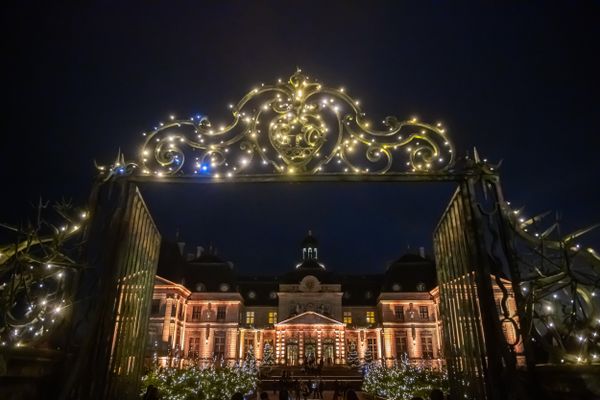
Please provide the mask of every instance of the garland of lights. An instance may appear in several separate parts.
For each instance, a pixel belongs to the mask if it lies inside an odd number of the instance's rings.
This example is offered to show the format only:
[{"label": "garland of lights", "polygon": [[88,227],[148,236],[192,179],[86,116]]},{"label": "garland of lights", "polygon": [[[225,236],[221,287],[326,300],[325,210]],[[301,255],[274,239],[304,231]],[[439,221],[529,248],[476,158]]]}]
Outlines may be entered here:
[{"label": "garland of lights", "polygon": [[377,363],[370,364],[366,369],[363,383],[362,390],[374,396],[379,396],[385,399],[394,400],[408,400],[418,396],[422,398],[428,398],[433,389],[439,389],[448,394],[449,388],[449,383],[446,371],[439,371],[417,365],[411,364],[405,354],[400,360],[400,364],[396,363],[390,367],[386,367]]},{"label": "garland of lights", "polygon": [[68,244],[79,234],[88,217],[87,212],[82,211],[76,214],[69,204],[60,204],[54,207],[64,223],[55,225],[41,219],[41,210],[46,207],[40,204],[38,212],[38,220],[35,225],[24,228],[17,228],[2,224],[2,227],[9,229],[16,237],[16,243],[0,246],[0,347],[23,347],[44,343],[47,348],[53,332],[57,329],[70,310],[72,299],[68,296],[75,272],[81,267],[69,256],[78,248],[68,248]]},{"label": "garland of lights", "polygon": [[151,385],[158,389],[161,398],[172,400],[185,400],[189,399],[210,400],[229,400],[236,393],[246,394],[255,389],[258,382],[257,369],[252,365],[245,363],[230,366],[221,361],[214,360],[209,366],[202,368],[195,365],[184,368],[177,368],[171,367],[155,369],[142,378],[142,395],[146,392],[147,388]]},{"label": "garland of lights", "polygon": [[387,117],[382,121],[383,129],[375,129],[362,110],[358,101],[347,94],[344,88],[336,89],[325,86],[309,78],[299,70],[286,82],[280,80],[274,85],[263,85],[253,89],[236,104],[228,105],[233,117],[229,123],[215,126],[205,117],[198,115],[185,119],[170,117],[168,122],[158,124],[152,131],[143,133],[145,142],[141,149],[139,162],[126,162],[121,157],[111,167],[99,166],[100,175],[107,179],[112,176],[138,174],[144,176],[157,176],[186,175],[224,179],[241,175],[264,174],[309,174],[326,173],[349,174],[426,173],[447,171],[454,165],[454,150],[441,124],[433,125],[420,122],[415,118],[402,122],[394,117]]}]

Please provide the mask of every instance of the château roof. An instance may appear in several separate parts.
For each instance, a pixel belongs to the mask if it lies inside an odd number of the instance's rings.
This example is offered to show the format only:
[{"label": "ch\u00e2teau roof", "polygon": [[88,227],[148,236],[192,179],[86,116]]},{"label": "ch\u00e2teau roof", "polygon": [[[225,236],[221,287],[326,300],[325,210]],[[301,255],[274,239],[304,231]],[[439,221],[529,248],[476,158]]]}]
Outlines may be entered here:
[{"label": "ch\u00e2teau roof", "polygon": [[412,253],[406,253],[390,264],[386,270],[381,273],[356,275],[338,274],[333,271],[327,270],[315,259],[308,258],[292,269],[279,276],[239,276],[231,263],[209,251],[187,260],[186,260],[175,242],[162,241],[157,275],[174,283],[184,285],[190,292],[239,292],[247,306],[276,306],[278,302],[277,294],[280,284],[297,284],[308,275],[314,276],[323,284],[341,284],[342,304],[346,306],[374,306],[382,292],[428,292],[437,286],[435,263],[431,259]]}]

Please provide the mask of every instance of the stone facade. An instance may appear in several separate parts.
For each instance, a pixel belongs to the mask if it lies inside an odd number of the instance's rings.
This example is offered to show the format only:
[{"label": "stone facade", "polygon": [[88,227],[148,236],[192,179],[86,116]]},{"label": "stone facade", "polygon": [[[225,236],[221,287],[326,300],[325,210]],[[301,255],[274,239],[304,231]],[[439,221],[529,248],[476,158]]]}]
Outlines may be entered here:
[{"label": "stone facade", "polygon": [[[149,362],[164,365],[182,365],[186,363],[209,363],[216,358],[231,363],[245,359],[250,350],[260,364],[266,342],[271,344],[276,364],[292,366],[323,359],[324,365],[345,365],[350,348],[355,348],[361,361],[371,358],[389,365],[405,354],[411,361],[438,368],[444,364],[442,324],[439,307],[439,291],[436,284],[434,263],[422,255],[408,254],[393,263],[381,274],[357,276],[338,275],[327,270],[317,258],[318,245],[310,234],[302,243],[302,262],[291,271],[276,277],[238,277],[232,265],[220,259],[211,251],[200,251],[186,262],[181,252],[163,251],[159,268],[159,275],[156,279],[151,312],[148,345]],[[511,296],[508,306],[514,314],[515,304]],[[515,339],[509,326],[505,334],[510,338]],[[495,295],[500,298],[500,290]]]}]

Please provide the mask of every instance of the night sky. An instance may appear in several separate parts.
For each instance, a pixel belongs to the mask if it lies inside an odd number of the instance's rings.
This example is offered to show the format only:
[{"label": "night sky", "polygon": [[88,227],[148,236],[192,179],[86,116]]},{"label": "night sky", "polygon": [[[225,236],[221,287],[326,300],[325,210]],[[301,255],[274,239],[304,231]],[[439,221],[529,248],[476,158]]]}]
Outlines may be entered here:
[{"label": "night sky", "polygon": [[[460,155],[475,147],[490,160],[505,160],[501,170],[505,194],[515,207],[524,207],[527,215],[554,209],[562,214],[564,232],[600,221],[599,156],[600,136],[600,2],[564,2],[560,5],[525,4],[479,8],[454,8],[443,2],[419,2],[428,5],[418,9],[387,2],[245,2],[189,2],[187,6],[172,7],[172,2],[120,5],[118,1],[94,4],[13,2],[19,6],[2,5],[3,88],[0,222],[18,223],[26,220],[39,196],[54,201],[70,197],[77,205],[85,203],[95,171],[93,161],[110,164],[119,148],[133,158],[143,143],[141,133],[172,114],[184,117],[198,113],[210,116],[212,122],[225,121],[227,103],[236,102],[256,84],[290,76],[299,65],[306,73],[333,87],[344,86],[371,116],[395,115],[404,120],[414,115],[427,122],[443,121]],[[409,248],[425,246],[430,253],[432,232],[453,191],[452,185],[440,184],[323,184],[153,185],[142,190],[164,238],[174,240],[176,229],[190,246],[213,244],[245,274],[282,273],[291,268],[299,256],[298,245],[309,228],[321,241],[320,257],[327,266],[339,272],[378,272]],[[598,232],[582,242],[600,249]]]}]

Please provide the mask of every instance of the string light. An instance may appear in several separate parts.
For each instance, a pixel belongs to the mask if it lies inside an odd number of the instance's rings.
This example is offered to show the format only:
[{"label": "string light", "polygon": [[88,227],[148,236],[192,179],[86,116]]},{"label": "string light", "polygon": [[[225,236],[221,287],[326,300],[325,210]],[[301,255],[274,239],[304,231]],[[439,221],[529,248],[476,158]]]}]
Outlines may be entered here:
[{"label": "string light", "polygon": [[[167,175],[191,174],[196,177],[253,174],[254,159],[266,160],[260,172],[265,172],[264,165],[271,165],[274,173],[289,172],[292,167],[295,174],[335,173],[380,174],[388,172],[433,171],[444,171],[454,164],[452,148],[439,123],[432,125],[419,122],[414,118],[408,121],[400,122],[391,117],[384,119],[382,129],[373,128],[370,122],[365,120],[365,113],[358,109],[359,101],[349,96],[344,87],[337,89],[328,88],[310,79],[299,70],[286,82],[279,79],[275,85],[261,84],[259,89],[255,86],[237,105],[229,102],[228,107],[232,114],[232,123],[218,125],[216,131],[206,117],[198,115],[179,120],[173,114],[169,115],[168,122],[161,122],[150,132],[143,132],[145,142],[140,153],[140,163],[127,163],[121,158],[107,169],[103,166],[99,169],[106,180],[112,176],[138,173],[160,177]],[[201,174],[194,163],[190,169],[186,168],[185,156],[188,148],[201,153],[201,158],[206,158],[210,151],[218,154],[220,161]],[[325,146],[332,135],[354,140],[353,144],[340,150],[351,157],[345,158],[345,167],[331,162],[335,151]],[[272,150],[271,154],[248,158],[243,170],[227,168],[228,157],[224,153],[231,153],[232,158],[243,152],[251,156],[265,145]],[[407,170],[402,169],[406,162],[394,163],[392,157],[404,157],[399,151],[414,141],[423,140],[420,147],[427,151],[411,154],[406,161]],[[388,150],[374,160],[369,156],[371,146]],[[255,100],[262,100],[257,110],[251,107]],[[256,144],[248,147],[247,141]],[[420,129],[413,133],[410,128]],[[341,127],[336,133],[335,126]],[[370,164],[368,169],[363,163]]]}]

